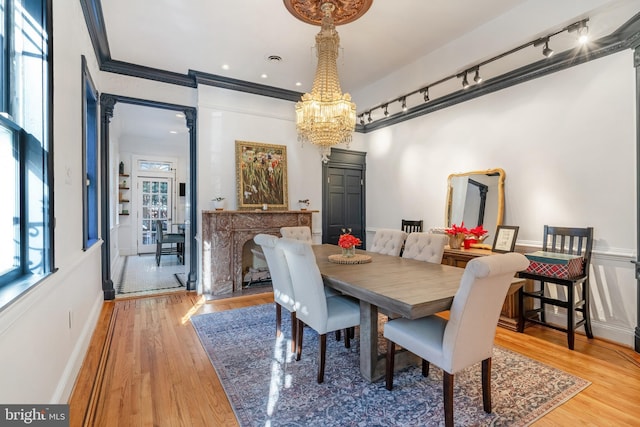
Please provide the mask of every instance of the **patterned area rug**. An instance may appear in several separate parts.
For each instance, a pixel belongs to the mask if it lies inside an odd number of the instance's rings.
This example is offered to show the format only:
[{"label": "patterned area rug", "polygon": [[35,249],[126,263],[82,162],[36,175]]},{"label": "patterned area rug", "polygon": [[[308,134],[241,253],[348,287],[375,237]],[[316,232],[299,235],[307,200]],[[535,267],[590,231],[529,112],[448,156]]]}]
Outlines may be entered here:
[{"label": "patterned area rug", "polygon": [[186,288],[184,285],[177,276],[185,271],[185,266],[181,264],[175,256],[162,256],[160,267],[156,265],[155,255],[146,255],[127,256],[125,260],[121,278],[115,286],[117,296],[128,296],[141,295],[162,291],[178,290]]},{"label": "patterned area rug", "polygon": [[[327,340],[327,361],[324,384],[316,383],[318,336],[311,328],[305,328],[302,358],[298,363],[290,352],[290,326],[288,312],[283,313],[283,336],[275,339],[275,310],[272,304],[194,316],[191,321],[221,381],[241,426],[435,426],[444,424],[442,390],[442,370],[432,365],[428,379],[422,377],[420,367],[408,368],[395,374],[393,392],[386,391],[384,380],[370,384],[359,375],[358,332],[350,350],[345,348],[343,342],[336,342],[332,334]],[[583,390],[589,382],[500,347],[495,347],[492,366],[492,390],[493,412],[487,415],[482,408],[480,369],[479,364],[456,374],[454,394],[454,418],[456,426],[526,426]]]}]

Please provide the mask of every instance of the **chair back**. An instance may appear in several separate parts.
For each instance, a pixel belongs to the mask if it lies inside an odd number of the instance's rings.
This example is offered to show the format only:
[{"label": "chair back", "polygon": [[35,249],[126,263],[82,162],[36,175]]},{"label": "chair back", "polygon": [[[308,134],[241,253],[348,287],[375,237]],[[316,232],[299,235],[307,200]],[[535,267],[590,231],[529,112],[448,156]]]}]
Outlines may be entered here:
[{"label": "chair back", "polygon": [[417,260],[440,264],[442,261],[444,249],[449,240],[448,235],[440,234],[417,232],[412,232],[407,236],[405,243],[404,250],[402,254],[403,258],[413,259]]},{"label": "chair back", "polygon": [[387,229],[378,229],[375,234],[372,245],[369,251],[387,255],[398,256],[403,246],[404,242],[407,237],[407,233],[401,230]]},{"label": "chair back", "polygon": [[443,359],[448,366],[441,366],[441,368],[452,374],[472,364],[479,362],[492,356],[493,346],[499,316],[508,290],[516,272],[524,270],[528,267],[529,262],[525,256],[519,253],[508,253],[475,258],[468,262],[462,277],[460,286],[454,298],[450,311],[449,319],[444,331],[443,342]]},{"label": "chair back", "polygon": [[295,226],[291,227],[284,227],[280,228],[280,232],[282,237],[295,240],[303,241],[307,243],[312,244],[313,243],[311,231],[308,226]]},{"label": "chair back", "polygon": [[402,219],[402,222],[401,229],[407,233],[420,232],[424,231],[423,230],[423,220],[408,220]]},{"label": "chair back", "polygon": [[583,270],[582,275],[588,276],[592,249],[593,231],[593,227],[577,228],[550,226],[545,225],[544,230],[543,251],[553,252],[574,255],[578,255],[584,257]]},{"label": "chair back", "polygon": [[295,295],[286,259],[284,254],[281,249],[277,247],[278,237],[265,234],[258,234],[253,239],[256,244],[260,246],[267,263],[271,277],[274,295],[274,299],[281,305],[292,312],[296,311]]},{"label": "chair back", "polygon": [[275,246],[282,249],[285,255],[289,269],[297,305],[297,318],[321,334],[326,333],[328,312],[323,280],[312,248],[309,244],[291,239],[280,238]]},{"label": "chair back", "polygon": [[158,219],[154,222],[156,222],[156,241],[161,244],[163,243],[164,234],[163,227],[163,221],[159,219]]}]

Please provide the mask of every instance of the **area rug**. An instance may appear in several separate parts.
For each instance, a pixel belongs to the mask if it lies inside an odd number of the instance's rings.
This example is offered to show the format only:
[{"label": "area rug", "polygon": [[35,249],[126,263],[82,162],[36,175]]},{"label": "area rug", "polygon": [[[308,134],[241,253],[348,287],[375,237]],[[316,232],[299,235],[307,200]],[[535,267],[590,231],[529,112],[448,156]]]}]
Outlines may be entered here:
[{"label": "area rug", "polygon": [[[384,379],[370,384],[359,375],[358,332],[349,350],[332,337],[327,339],[327,359],[324,384],[316,383],[318,342],[318,335],[309,328],[305,328],[302,359],[296,362],[290,350],[290,326],[288,313],[283,314],[283,336],[275,339],[275,310],[271,304],[193,316],[191,321],[218,375],[241,426],[443,426],[442,371],[433,365],[428,378],[422,377],[420,367],[407,368],[394,374],[394,391],[386,391]],[[583,390],[589,382],[500,347],[495,347],[492,366],[492,390],[493,412],[487,415],[482,408],[480,366],[473,366],[456,375],[454,393],[454,418],[456,426],[526,426]]]},{"label": "area rug", "polygon": [[177,257],[170,256],[166,256],[162,258],[160,266],[156,266],[155,255],[146,255],[127,256],[125,260],[121,278],[115,286],[116,294],[130,296],[141,293],[184,289],[184,285],[179,279],[177,275],[185,271],[185,266],[180,263]]}]

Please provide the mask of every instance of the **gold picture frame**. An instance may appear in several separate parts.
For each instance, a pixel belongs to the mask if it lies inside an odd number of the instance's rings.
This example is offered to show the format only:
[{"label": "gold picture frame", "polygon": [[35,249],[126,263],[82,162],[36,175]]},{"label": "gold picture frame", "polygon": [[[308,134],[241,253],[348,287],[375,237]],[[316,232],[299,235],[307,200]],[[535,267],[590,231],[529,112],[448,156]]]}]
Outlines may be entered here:
[{"label": "gold picture frame", "polygon": [[288,210],[288,187],[286,146],[244,141],[236,141],[236,179],[238,210],[254,210],[259,209]]}]

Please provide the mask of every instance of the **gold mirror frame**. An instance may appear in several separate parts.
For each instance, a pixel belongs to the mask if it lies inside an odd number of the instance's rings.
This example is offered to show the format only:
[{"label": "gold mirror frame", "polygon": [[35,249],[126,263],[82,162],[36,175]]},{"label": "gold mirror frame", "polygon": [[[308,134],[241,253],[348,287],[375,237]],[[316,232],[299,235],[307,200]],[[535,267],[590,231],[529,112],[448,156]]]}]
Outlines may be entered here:
[{"label": "gold mirror frame", "polygon": [[[447,196],[445,210],[445,227],[451,227],[451,221],[453,192],[452,179],[456,177],[479,175],[498,175],[498,190],[496,226],[502,225],[504,212],[504,183],[506,175],[503,169],[497,168],[493,169],[483,170],[451,174],[448,176],[447,183],[448,187],[447,192]],[[496,231],[495,229],[490,229],[485,226],[491,238]],[[488,223],[485,219],[484,224]]]}]

